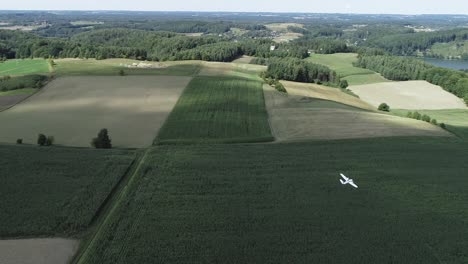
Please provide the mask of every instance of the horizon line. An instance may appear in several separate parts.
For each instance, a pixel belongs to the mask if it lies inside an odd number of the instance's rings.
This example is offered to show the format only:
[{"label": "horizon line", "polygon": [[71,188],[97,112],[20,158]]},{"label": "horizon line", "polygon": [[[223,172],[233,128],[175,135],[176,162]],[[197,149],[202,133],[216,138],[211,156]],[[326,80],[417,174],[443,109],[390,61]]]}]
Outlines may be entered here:
[{"label": "horizon line", "polygon": [[164,13],[162,12],[173,13],[240,13],[263,14],[314,14],[321,15],[319,14],[336,15],[385,15],[408,16],[435,15],[448,16],[468,16],[468,14],[446,13],[383,13],[360,13],[352,12],[348,13],[342,12],[308,12],[286,11],[285,12],[279,11],[200,11],[188,10],[184,11],[176,10],[130,10],[94,9],[33,9],[29,10],[25,9],[0,9],[0,12],[4,11],[11,12],[139,12],[146,13],[157,12]]}]

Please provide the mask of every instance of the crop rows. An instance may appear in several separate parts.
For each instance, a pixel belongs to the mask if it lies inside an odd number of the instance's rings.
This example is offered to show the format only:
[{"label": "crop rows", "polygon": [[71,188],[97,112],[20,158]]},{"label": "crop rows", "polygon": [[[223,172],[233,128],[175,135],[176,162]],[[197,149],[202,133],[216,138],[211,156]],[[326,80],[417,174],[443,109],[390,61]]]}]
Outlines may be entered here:
[{"label": "crop rows", "polygon": [[134,158],[133,152],[120,150],[112,151],[101,151],[89,149],[57,148],[43,148],[27,146],[8,146],[2,145],[0,149],[0,209],[0,234],[1,238],[25,236],[39,236],[59,234],[66,235],[74,235],[84,230],[90,223],[101,205],[116,184],[125,173]]},{"label": "crop rows", "polygon": [[[416,139],[394,139],[355,140],[292,144],[159,146],[150,151],[149,155],[128,195],[124,198],[99,237],[81,263],[315,263],[440,263],[465,263],[468,229],[465,224],[468,214],[466,209],[468,181],[463,172],[468,169],[466,145],[454,140],[420,141]],[[339,172],[343,172],[354,179],[360,189],[339,184]]]},{"label": "crop rows", "polygon": [[195,77],[185,90],[159,134],[156,143],[160,144],[194,142],[248,142],[271,141],[272,138],[268,122],[268,116],[266,111],[261,82],[252,80],[233,77]]}]

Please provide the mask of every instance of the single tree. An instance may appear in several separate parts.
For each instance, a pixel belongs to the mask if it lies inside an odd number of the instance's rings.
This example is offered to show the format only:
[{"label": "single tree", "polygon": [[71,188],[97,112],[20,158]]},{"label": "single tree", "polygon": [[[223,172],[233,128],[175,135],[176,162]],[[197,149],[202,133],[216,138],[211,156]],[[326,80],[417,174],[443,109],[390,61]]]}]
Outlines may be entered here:
[{"label": "single tree", "polygon": [[440,123],[439,125],[442,129],[446,129],[446,127],[445,123]]},{"label": "single tree", "polygon": [[340,83],[340,88],[344,89],[348,87],[349,85],[347,81],[348,80],[341,80]]},{"label": "single tree", "polygon": [[108,134],[108,130],[106,129],[101,129],[97,137],[92,139],[91,145],[96,148],[101,149],[108,149],[112,148],[111,140]]},{"label": "single tree", "polygon": [[125,76],[125,71],[122,69],[120,69],[118,73],[120,77],[121,76]]},{"label": "single tree", "polygon": [[38,137],[37,144],[40,146],[44,146],[46,144],[47,138],[44,134],[39,134]]},{"label": "single tree", "polygon": [[16,142],[18,144],[22,144],[23,143],[23,139],[17,139]]},{"label": "single tree", "polygon": [[52,136],[48,136],[45,143],[45,146],[52,146],[54,142],[54,137]]},{"label": "single tree", "polygon": [[424,114],[421,118],[422,121],[429,122],[431,121],[431,119],[428,115]]},{"label": "single tree", "polygon": [[438,125],[438,123],[436,119],[432,119],[431,122],[431,124],[436,125]]},{"label": "single tree", "polygon": [[389,104],[388,106],[386,103],[383,103],[379,105],[378,110],[381,111],[389,112],[390,110]]}]

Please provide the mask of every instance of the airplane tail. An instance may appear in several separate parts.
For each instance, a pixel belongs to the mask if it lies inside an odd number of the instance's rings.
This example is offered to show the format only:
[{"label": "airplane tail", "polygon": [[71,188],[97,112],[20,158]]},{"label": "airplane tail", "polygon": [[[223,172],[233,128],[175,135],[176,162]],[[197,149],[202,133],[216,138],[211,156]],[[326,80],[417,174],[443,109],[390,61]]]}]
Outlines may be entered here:
[{"label": "airplane tail", "polygon": [[340,180],[341,184],[343,184],[344,186],[345,183],[346,182],[341,179]]}]

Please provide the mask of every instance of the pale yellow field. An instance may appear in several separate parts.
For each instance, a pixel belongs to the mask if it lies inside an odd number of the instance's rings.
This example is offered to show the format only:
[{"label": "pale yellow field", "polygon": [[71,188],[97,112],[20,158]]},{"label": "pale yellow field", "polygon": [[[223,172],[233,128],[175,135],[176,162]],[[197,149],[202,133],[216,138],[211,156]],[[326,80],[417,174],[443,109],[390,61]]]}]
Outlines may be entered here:
[{"label": "pale yellow field", "polygon": [[65,264],[69,262],[78,248],[78,241],[69,239],[51,238],[45,239],[28,239],[6,240],[0,240],[0,263],[5,264]]},{"label": "pale yellow field", "polygon": [[228,75],[241,77],[245,78],[258,79],[260,80],[259,73],[266,70],[266,66],[252,64],[238,63],[211,62],[202,62],[201,65],[202,65],[201,69],[197,75],[204,76],[217,76]]},{"label": "pale yellow field", "polygon": [[[289,88],[286,82],[286,88],[290,94],[282,94],[267,85],[264,86],[265,98],[273,134],[278,142],[309,140],[325,140],[359,138],[407,136],[452,136],[451,134],[436,126],[421,121],[389,115],[367,110],[369,106],[363,102],[358,102],[359,99],[343,93],[343,97],[326,90],[331,88],[316,89],[312,91],[303,91],[297,88]],[[358,108],[360,106],[365,109]]]},{"label": "pale yellow field", "polygon": [[292,26],[293,27],[298,27],[303,28],[304,26],[303,24],[295,23],[273,23],[271,24],[266,24],[265,26],[269,29],[273,31],[281,32],[282,31],[286,32],[288,31],[288,27]]},{"label": "pale yellow field", "polygon": [[404,82],[391,82],[371,84],[365,85],[351,86],[348,88],[358,95],[363,100],[376,107],[382,103],[387,103],[392,109],[465,109],[467,108],[465,104],[461,99],[437,86],[424,81],[408,81]]},{"label": "pale yellow field", "polygon": [[89,147],[92,138],[96,136],[100,129],[107,128],[112,139],[113,145],[117,147],[145,147],[150,145],[184,89],[191,79],[190,77],[158,76],[112,76],[108,77],[98,76],[87,76],[85,77],[67,77],[59,78],[48,85],[38,93],[21,103],[6,111],[0,113],[0,122],[2,126],[0,133],[0,142],[13,143],[20,137],[27,144],[35,144],[39,133],[54,136],[56,144],[70,146]]},{"label": "pale yellow field", "polygon": [[353,106],[359,108],[370,110],[376,110],[376,108],[365,102],[356,97],[350,95],[343,92],[339,89],[316,84],[304,83],[285,81],[281,81],[287,90],[288,94],[298,96],[315,98],[334,101],[340,103],[347,105]]}]

